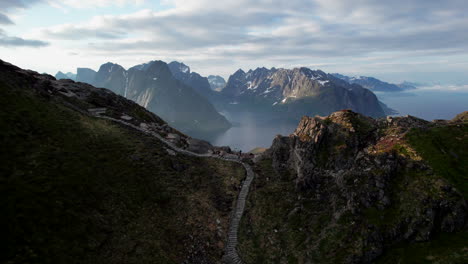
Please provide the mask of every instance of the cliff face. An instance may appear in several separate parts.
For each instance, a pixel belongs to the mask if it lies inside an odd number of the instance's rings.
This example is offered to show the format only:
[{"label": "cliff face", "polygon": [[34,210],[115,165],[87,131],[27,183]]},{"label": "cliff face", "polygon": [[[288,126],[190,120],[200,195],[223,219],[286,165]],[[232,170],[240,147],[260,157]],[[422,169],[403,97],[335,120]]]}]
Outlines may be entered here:
[{"label": "cliff face", "polygon": [[[195,73],[190,73],[188,66],[185,73],[184,71],[186,66],[182,64],[178,68],[179,71],[174,71],[179,78],[175,77],[166,63],[161,61],[152,61],[148,63],[134,66],[127,71],[122,66],[112,63],[107,63],[102,65],[97,73],[91,74],[90,70],[78,69],[78,79],[83,82],[86,82],[97,87],[107,88],[117,94],[123,96],[136,102],[161,117],[172,126],[186,133],[219,132],[228,129],[231,125],[214,107],[197,89],[200,88],[211,92],[207,79],[202,77]],[[200,82],[202,83],[202,88],[196,85]],[[186,84],[185,83],[193,84],[193,87]]]},{"label": "cliff face", "polygon": [[[248,213],[243,223],[240,252],[251,262],[261,259],[266,262],[275,263],[289,261],[327,263],[371,263],[398,243],[424,242],[436,238],[441,234],[463,230],[467,215],[466,196],[466,184],[462,181],[467,170],[464,164],[468,156],[463,146],[467,145],[467,123],[436,124],[412,117],[401,117],[375,120],[350,111],[338,111],[326,117],[303,117],[294,133],[288,137],[278,136],[257,164],[257,181],[249,200]],[[451,160],[441,162],[436,159],[440,146],[445,153],[452,153]],[[463,248],[459,245],[453,245],[448,248],[460,253]],[[437,132],[438,138],[432,141],[425,138]],[[456,169],[449,172],[444,166],[447,162]],[[428,150],[431,142],[438,142],[435,148]],[[446,155],[440,155],[441,159],[447,159]],[[445,140],[440,135],[449,136]]]},{"label": "cliff face", "polygon": [[174,61],[170,63],[169,62],[168,66],[171,72],[176,79],[191,87],[198,93],[204,97],[209,98],[212,92],[211,86],[207,77],[203,77],[195,72],[191,72],[189,67],[183,63]]},{"label": "cliff face", "polygon": [[231,102],[247,108],[254,108],[259,106],[289,118],[296,118],[303,115],[318,114],[324,115],[342,109],[351,109],[362,114],[374,117],[381,117],[385,115],[376,96],[370,91],[358,85],[352,85],[320,70],[313,71],[307,68],[306,67],[291,69],[273,69],[259,68],[246,72],[239,70],[230,77],[226,86],[222,91],[223,95],[230,98]]}]

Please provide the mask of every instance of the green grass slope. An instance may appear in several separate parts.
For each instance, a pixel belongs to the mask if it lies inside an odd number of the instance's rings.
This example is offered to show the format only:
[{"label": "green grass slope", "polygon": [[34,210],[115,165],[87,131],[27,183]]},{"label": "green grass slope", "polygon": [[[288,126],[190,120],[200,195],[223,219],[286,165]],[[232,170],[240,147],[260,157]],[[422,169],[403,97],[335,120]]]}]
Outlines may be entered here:
[{"label": "green grass slope", "polygon": [[[439,126],[424,130],[420,129],[414,129],[406,135],[406,140],[417,152],[434,170],[436,174],[443,177],[452,184],[468,199],[468,148],[468,123],[464,120],[455,120],[460,123]],[[441,263],[468,263],[468,230],[466,229],[458,233],[440,234],[433,240],[428,242],[412,244],[403,243],[388,251],[378,261],[378,263]]]},{"label": "green grass slope", "polygon": [[24,88],[0,81],[0,160],[0,248],[0,263],[179,263],[187,259],[196,262],[198,258],[215,262],[221,257],[230,212],[237,193],[237,187],[244,176],[244,169],[236,164],[217,160],[168,155],[161,142],[142,133],[125,128],[104,120],[82,115],[49,98],[40,96],[24,82]]}]

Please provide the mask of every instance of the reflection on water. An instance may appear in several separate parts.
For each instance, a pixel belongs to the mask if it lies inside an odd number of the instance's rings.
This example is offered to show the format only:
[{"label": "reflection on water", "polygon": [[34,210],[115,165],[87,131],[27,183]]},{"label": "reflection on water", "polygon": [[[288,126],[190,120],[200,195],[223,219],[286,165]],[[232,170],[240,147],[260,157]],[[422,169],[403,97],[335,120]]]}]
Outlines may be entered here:
[{"label": "reflection on water", "polygon": [[465,92],[460,91],[456,92],[452,91],[430,90],[420,89],[422,90],[413,90],[407,93],[377,93],[378,98],[390,107],[398,111],[400,115],[410,115],[431,121],[435,119],[451,119],[461,112],[468,110],[468,92],[464,91]]},{"label": "reflection on water", "polygon": [[234,124],[230,129],[220,134],[210,134],[192,135],[194,136],[209,141],[211,144],[219,146],[229,146],[233,149],[237,150],[241,150],[245,152],[249,151],[257,147],[262,147],[269,148],[275,136],[279,134],[284,135],[289,135],[294,131],[297,125],[297,122],[277,122],[273,123],[264,121],[261,117],[255,116],[251,113],[247,113],[222,113],[230,122]]},{"label": "reflection on water", "polygon": [[[262,117],[257,114],[249,113],[222,113],[234,126],[228,130],[219,134],[200,134],[191,136],[209,141],[211,144],[219,146],[229,146],[233,149],[246,152],[258,147],[270,147],[275,136],[279,134],[284,135],[289,135],[294,131],[298,124],[299,120],[290,120],[290,122],[278,121],[274,122],[266,121],[272,118]],[[407,93],[383,93],[377,94],[379,98],[390,107],[400,112],[399,116],[408,114],[428,120],[439,119],[452,119],[455,115],[464,111],[468,110],[468,92],[450,92],[427,90],[414,90]]]}]

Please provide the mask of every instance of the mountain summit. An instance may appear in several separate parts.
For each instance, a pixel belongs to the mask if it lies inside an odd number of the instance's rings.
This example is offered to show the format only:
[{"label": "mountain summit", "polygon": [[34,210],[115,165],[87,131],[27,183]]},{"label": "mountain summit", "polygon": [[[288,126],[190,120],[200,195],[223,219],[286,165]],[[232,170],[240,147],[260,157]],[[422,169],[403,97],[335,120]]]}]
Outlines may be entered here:
[{"label": "mountain summit", "polygon": [[314,71],[306,67],[291,69],[268,69],[263,67],[245,72],[240,69],[231,75],[222,93],[236,104],[242,104],[248,107],[252,107],[256,105],[274,109],[278,112],[282,113],[286,116],[298,117],[312,113],[324,115],[342,109],[351,109],[368,116],[377,117],[385,116],[385,112],[381,107],[377,98],[372,92],[358,85],[353,85],[345,82],[331,75],[319,70]]},{"label": "mountain summit", "polygon": [[[208,81],[195,73],[190,73],[190,68],[182,64],[173,62],[170,66],[161,61],[152,61],[147,63],[134,66],[127,71],[121,66],[110,62],[102,65],[97,73],[89,69],[78,68],[78,73],[77,80],[89,83],[97,87],[102,87],[107,88],[118,94],[134,101],[160,116],[174,127],[186,133],[199,133],[223,131],[230,127],[230,124],[225,117],[219,114],[213,106],[202,94],[203,91],[211,92]],[[189,87],[186,83],[193,85]]]}]

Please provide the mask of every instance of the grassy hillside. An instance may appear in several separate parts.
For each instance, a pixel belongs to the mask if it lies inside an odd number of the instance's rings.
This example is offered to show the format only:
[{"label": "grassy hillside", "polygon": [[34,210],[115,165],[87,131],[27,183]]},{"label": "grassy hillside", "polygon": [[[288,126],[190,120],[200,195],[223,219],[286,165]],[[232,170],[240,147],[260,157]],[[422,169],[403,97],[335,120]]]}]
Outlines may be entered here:
[{"label": "grassy hillside", "polygon": [[[325,175],[322,181],[314,177],[316,188],[298,189],[295,167],[289,166],[282,171],[274,169],[273,160],[267,155],[255,167],[257,176],[251,188],[244,218],[241,223],[239,251],[247,263],[335,263],[466,263],[468,256],[466,225],[462,230],[445,229],[440,223],[456,222],[456,215],[463,215],[463,211],[455,211],[453,216],[443,219],[441,215],[450,210],[448,204],[464,203],[459,193],[467,194],[468,135],[467,124],[458,123],[441,126],[430,125],[429,128],[412,130],[400,139],[395,135],[396,131],[390,129],[378,131],[384,137],[387,133],[392,139],[370,144],[368,160],[381,157],[381,166],[369,166],[343,172],[338,169],[329,175],[320,154],[327,153],[323,159],[329,163],[344,152],[342,142],[327,138],[327,144],[308,145],[290,152],[294,156],[318,148],[313,157],[318,156],[318,162],[308,173],[320,171],[317,175]],[[379,193],[379,185],[383,186],[388,199],[385,206],[380,205],[375,195],[365,198],[368,193]],[[388,160],[398,160],[393,170],[384,171],[389,165]],[[393,147],[384,151],[373,151],[390,142]],[[283,155],[288,155],[287,143],[281,145]],[[369,133],[357,127],[357,135]],[[389,180],[373,182],[378,176]],[[349,198],[358,197],[358,204]],[[328,124],[332,121],[325,119],[324,124]],[[328,151],[339,148],[339,152]],[[459,210],[467,210],[462,205]],[[289,142],[287,137],[283,142]]]},{"label": "grassy hillside", "polygon": [[0,230],[1,263],[179,263],[187,259],[195,262],[199,259],[214,261],[221,257],[230,211],[237,192],[237,187],[244,176],[244,168],[233,163],[168,154],[161,142],[135,131],[125,128],[104,120],[82,115],[69,109],[49,98],[38,95],[31,89],[14,88],[0,81],[0,138],[1,142],[0,155]]},{"label": "grassy hillside", "polygon": [[[464,120],[457,120],[465,123],[452,124],[448,126],[436,127],[426,130],[418,129],[414,129],[406,135],[407,141],[417,152],[434,170],[439,175],[443,177],[457,188],[464,196],[466,201],[468,197],[468,148],[468,123]],[[468,231],[466,227],[462,232],[453,234],[438,234],[433,241],[422,243],[411,244],[403,243],[390,250],[383,256],[379,259],[378,263],[467,263],[468,259],[468,249],[467,245],[468,237]]]}]

